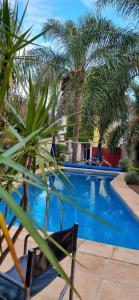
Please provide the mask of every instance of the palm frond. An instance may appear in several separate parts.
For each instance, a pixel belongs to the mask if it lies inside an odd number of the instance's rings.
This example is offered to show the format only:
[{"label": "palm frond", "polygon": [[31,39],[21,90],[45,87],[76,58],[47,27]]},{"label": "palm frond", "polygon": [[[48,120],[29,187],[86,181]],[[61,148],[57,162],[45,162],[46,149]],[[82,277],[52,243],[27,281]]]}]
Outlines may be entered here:
[{"label": "palm frond", "polygon": [[119,13],[125,16],[128,16],[132,18],[136,18],[138,21],[139,13],[139,1],[137,0],[97,0],[97,5],[100,9],[100,7],[104,7],[108,5],[111,5],[115,7]]},{"label": "palm frond", "polygon": [[124,129],[121,123],[120,125],[118,125],[111,130],[107,136],[107,145],[108,149],[112,152],[116,151],[115,150],[119,145],[121,138],[124,138],[125,127]]}]

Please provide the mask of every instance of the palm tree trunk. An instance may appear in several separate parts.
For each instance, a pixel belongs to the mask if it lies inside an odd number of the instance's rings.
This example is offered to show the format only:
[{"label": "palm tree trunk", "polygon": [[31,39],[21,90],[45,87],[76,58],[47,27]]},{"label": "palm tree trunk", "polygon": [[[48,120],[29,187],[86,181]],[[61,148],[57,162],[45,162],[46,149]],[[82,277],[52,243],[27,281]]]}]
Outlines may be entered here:
[{"label": "palm tree trunk", "polygon": [[73,136],[73,149],[72,158],[72,162],[75,163],[77,162],[78,143],[80,128],[80,110],[81,102],[80,104],[81,98],[81,89],[82,91],[81,85],[77,87],[75,92],[74,99],[74,119]]}]

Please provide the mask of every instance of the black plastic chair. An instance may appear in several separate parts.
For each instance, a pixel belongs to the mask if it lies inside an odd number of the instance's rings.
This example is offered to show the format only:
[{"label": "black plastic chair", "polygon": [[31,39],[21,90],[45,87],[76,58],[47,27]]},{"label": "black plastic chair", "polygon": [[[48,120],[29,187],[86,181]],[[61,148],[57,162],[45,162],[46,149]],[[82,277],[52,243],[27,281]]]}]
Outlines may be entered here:
[{"label": "black plastic chair", "polygon": [[[48,286],[59,274],[56,270],[51,264],[45,255],[40,251],[39,247],[36,247],[28,251],[28,255],[26,255],[27,249],[27,245],[28,239],[30,235],[27,235],[24,242],[24,255],[21,257],[19,259],[24,275],[26,279],[26,290],[22,283],[15,267],[13,266],[10,270],[5,273],[0,272],[0,300],[27,300],[31,298],[37,294],[42,290]],[[78,226],[76,223],[72,228],[58,232],[52,234],[51,237],[57,242],[70,254],[72,254],[71,265],[71,271],[70,278],[73,285],[74,283],[75,258],[77,246],[77,240]],[[65,253],[64,253],[55,245],[50,240],[46,239],[46,243],[55,255],[59,262],[67,256]],[[58,300],[64,299],[63,298],[69,285],[66,284],[60,294]],[[69,300],[73,300],[73,291],[74,290],[70,289],[69,294]],[[47,298],[47,292],[46,294],[46,300]]]}]

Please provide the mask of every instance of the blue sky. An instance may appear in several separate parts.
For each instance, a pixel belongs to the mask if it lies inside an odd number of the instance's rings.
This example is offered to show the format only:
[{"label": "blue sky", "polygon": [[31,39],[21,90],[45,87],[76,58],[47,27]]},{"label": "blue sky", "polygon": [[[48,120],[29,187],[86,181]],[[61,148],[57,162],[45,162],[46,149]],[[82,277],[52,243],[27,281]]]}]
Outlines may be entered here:
[{"label": "blue sky", "polygon": [[[82,16],[89,11],[95,12],[95,0],[30,0],[29,3],[26,17],[25,22],[25,28],[27,28],[32,25],[33,25],[33,33],[38,33],[42,27],[42,24],[48,19],[54,18],[62,20],[73,19],[71,20],[77,21],[78,17]],[[119,26],[125,27],[130,23],[131,26],[132,24],[130,20],[128,20],[128,21],[121,18],[117,14],[114,9],[109,7],[109,8],[105,9],[102,11],[102,15],[107,18],[112,20],[116,25],[121,25]],[[26,0],[18,0],[19,6],[19,13],[21,13],[26,3]],[[12,3],[14,3],[14,0],[11,0]]]}]

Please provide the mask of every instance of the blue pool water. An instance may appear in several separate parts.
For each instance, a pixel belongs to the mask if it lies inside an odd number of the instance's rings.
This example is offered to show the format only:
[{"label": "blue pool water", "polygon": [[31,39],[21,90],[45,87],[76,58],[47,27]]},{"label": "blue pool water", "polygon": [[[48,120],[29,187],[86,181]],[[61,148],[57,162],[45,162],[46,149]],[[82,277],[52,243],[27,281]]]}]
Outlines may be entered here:
[{"label": "blue pool water", "polygon": [[[64,171],[74,187],[74,191],[62,178],[60,182],[53,174],[52,180],[58,192],[67,197],[83,208],[100,217],[116,228],[109,227],[96,220],[82,212],[64,200],[62,202],[64,206],[64,213],[63,228],[67,228],[71,226],[75,223],[79,223],[79,237],[81,238],[109,244],[136,249],[139,249],[139,224],[131,213],[114,191],[111,186],[110,183],[114,177],[111,175],[83,173]],[[30,186],[29,191],[30,205],[30,209],[29,213],[34,220],[43,228],[45,221],[45,214],[46,192],[37,189],[37,188]],[[49,225],[48,229],[51,231],[57,231],[60,229],[61,211],[62,211],[60,202],[55,195],[52,195],[49,210]],[[2,201],[0,205],[0,210],[4,211],[4,204]],[[11,213],[9,213],[7,220],[8,224],[11,218]],[[19,195],[14,193],[14,197],[19,201]],[[22,194],[22,187],[18,189]]]}]

